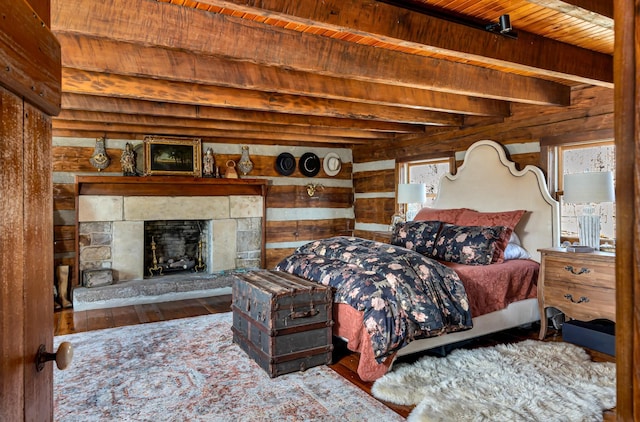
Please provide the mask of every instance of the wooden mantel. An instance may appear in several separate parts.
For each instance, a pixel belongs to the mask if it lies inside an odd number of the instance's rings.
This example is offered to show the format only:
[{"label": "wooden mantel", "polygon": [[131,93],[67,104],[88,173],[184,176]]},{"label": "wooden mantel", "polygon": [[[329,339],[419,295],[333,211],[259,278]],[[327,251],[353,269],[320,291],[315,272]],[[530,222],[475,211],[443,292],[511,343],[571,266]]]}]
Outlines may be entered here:
[{"label": "wooden mantel", "polygon": [[76,197],[80,195],[105,195],[128,196],[218,196],[241,195],[257,195],[266,196],[268,180],[264,179],[237,179],[155,176],[138,177],[124,176],[76,176]]}]

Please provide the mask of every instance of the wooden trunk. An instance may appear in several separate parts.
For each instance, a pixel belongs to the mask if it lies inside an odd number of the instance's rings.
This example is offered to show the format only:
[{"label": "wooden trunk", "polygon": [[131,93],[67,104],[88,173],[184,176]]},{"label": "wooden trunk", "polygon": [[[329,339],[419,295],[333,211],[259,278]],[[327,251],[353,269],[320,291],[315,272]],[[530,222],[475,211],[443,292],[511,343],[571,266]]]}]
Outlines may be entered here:
[{"label": "wooden trunk", "polygon": [[254,271],[236,276],[233,287],[233,299],[232,303],[233,317],[233,340],[273,378],[286,373],[305,370],[310,367],[331,363],[333,347],[332,342],[332,293],[331,288],[299,278],[288,273],[273,271]]}]

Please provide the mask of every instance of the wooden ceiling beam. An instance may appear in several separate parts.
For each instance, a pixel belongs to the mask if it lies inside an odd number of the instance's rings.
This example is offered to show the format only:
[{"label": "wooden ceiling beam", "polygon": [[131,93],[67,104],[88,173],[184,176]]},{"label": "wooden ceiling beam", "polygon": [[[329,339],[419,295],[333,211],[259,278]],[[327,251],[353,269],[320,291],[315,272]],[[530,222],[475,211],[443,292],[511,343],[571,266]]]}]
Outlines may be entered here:
[{"label": "wooden ceiling beam", "polygon": [[404,107],[468,115],[489,116],[508,116],[510,112],[509,102],[437,92],[426,90],[319,75],[274,67],[263,66],[253,63],[179,50],[158,47],[152,48],[143,45],[82,36],[75,34],[57,34],[64,51],[63,66],[77,69],[149,77],[195,83],[291,94],[383,105]]},{"label": "wooden ceiling beam", "polygon": [[358,144],[372,142],[372,139],[365,139],[316,135],[307,135],[278,132],[254,132],[219,130],[215,129],[151,125],[117,124],[98,122],[89,122],[57,120],[53,123],[53,136],[61,136],[56,132],[76,133],[89,132],[109,134],[114,133],[126,133],[142,135],[149,134],[172,136],[183,136],[214,137],[218,139],[227,139],[227,142],[242,142],[246,139],[262,140],[276,143],[280,141],[322,142],[345,144]]},{"label": "wooden ceiling beam", "polygon": [[[144,137],[151,134],[156,135],[155,133],[143,133],[117,132],[111,131],[107,133],[103,131],[95,130],[78,130],[54,129],[51,135],[55,137],[78,138],[97,138],[106,136],[111,139],[142,141]],[[311,142],[296,140],[289,141],[287,140],[280,140],[276,143],[280,146],[288,146],[297,147],[307,145],[311,147],[334,147],[338,144],[347,148],[352,147],[355,143],[345,142],[336,142],[332,141],[322,142],[311,141]],[[245,138],[241,140],[243,144],[264,145],[273,145],[275,141],[269,140]],[[205,137],[194,135],[201,138],[203,142],[212,143],[230,143],[231,141],[227,138]]]},{"label": "wooden ceiling beam", "polygon": [[67,68],[63,68],[62,88],[63,92],[82,94],[107,96],[189,104],[296,114],[304,113],[319,116],[353,118],[444,126],[461,126],[462,116],[423,110],[348,102],[262,92],[189,83],[92,72]]},{"label": "wooden ceiling beam", "polygon": [[43,20],[38,17],[28,3],[23,1],[3,0],[0,4],[1,8],[0,41],[0,86],[5,88],[32,104],[49,115],[57,115],[60,110],[60,67],[61,47],[55,36],[49,29]]},{"label": "wooden ceiling beam", "polygon": [[231,16],[227,16],[169,4],[140,0],[114,0],[107,2],[97,2],[90,0],[53,0],[52,5],[52,28],[55,33],[81,33],[91,36],[192,51],[199,53],[221,56],[300,71],[377,83],[390,84],[449,93],[541,105],[569,105],[570,87],[558,83],[471,65],[409,54],[337,40],[312,34],[301,33]]},{"label": "wooden ceiling beam", "polygon": [[550,9],[555,10],[587,22],[613,30],[613,0],[526,0],[530,3],[537,4]]},{"label": "wooden ceiling beam", "polygon": [[57,127],[58,122],[65,121],[91,122],[109,124],[119,124],[155,126],[170,126],[186,128],[196,128],[216,130],[254,132],[278,132],[295,134],[329,136],[335,137],[371,139],[388,139],[389,137],[381,133],[358,129],[344,128],[333,128],[304,126],[289,126],[226,121],[203,119],[150,116],[115,113],[63,110],[53,122],[53,126]]},{"label": "wooden ceiling beam", "polygon": [[282,120],[282,115],[278,113],[258,111],[230,109],[197,105],[162,102],[69,93],[62,93],[62,109],[67,110],[83,110],[99,112],[116,113],[184,118],[197,118],[214,120],[243,122],[284,126],[309,126],[333,128],[347,128],[381,132],[414,133],[421,133],[425,130],[423,125],[340,118],[287,114],[286,120]]},{"label": "wooden ceiling beam", "polygon": [[[234,9],[244,13],[278,19],[311,27],[316,31],[346,32],[373,39],[388,45],[408,47],[432,54],[443,55],[476,63],[482,63],[584,83],[609,87],[613,87],[613,59],[611,55],[595,52],[518,30],[518,40],[496,35],[481,28],[476,28],[386,4],[382,2],[366,2],[359,0],[325,0],[321,2],[307,2],[296,0],[199,0],[199,3]],[[613,31],[613,19],[559,0],[527,0]]]}]

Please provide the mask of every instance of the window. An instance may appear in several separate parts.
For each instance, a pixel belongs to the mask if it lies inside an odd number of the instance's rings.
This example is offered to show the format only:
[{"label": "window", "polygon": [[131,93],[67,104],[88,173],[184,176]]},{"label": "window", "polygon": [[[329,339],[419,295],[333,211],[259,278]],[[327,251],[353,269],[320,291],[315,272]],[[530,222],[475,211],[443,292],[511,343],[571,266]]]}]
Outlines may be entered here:
[{"label": "window", "polygon": [[[562,176],[568,174],[596,171],[613,171],[615,182],[615,144],[611,141],[606,142],[564,146],[558,148],[558,174]],[[574,240],[578,235],[577,215],[581,215],[584,205],[567,204],[561,201],[561,221],[562,237]],[[601,228],[601,236],[610,239],[615,239],[616,228],[615,209],[615,202],[613,203],[603,203],[596,206],[596,213],[600,214]],[[559,192],[563,190],[563,177],[559,177]]]},{"label": "window", "polygon": [[444,174],[449,172],[450,161],[448,159],[439,159],[415,161],[405,163],[401,165],[399,175],[399,183],[425,183],[427,194],[423,202],[419,204],[408,204],[406,212],[407,220],[412,220],[419,209],[425,206],[432,206],[436,196],[440,181]]}]

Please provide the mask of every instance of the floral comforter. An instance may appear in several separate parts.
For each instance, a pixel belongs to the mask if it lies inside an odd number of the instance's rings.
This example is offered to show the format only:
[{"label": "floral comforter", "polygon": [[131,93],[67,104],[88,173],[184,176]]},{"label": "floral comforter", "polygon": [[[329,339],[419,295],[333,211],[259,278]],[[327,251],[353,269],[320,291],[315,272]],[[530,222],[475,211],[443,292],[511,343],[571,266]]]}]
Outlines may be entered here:
[{"label": "floral comforter", "polygon": [[437,261],[405,248],[354,237],[332,237],[303,245],[277,265],[276,270],[285,271],[306,279],[334,287],[334,302],[347,304],[364,314],[363,322],[370,337],[376,360],[380,363],[390,354],[414,339],[439,335],[444,333],[464,330],[472,328],[469,304],[463,284],[455,272]]}]

